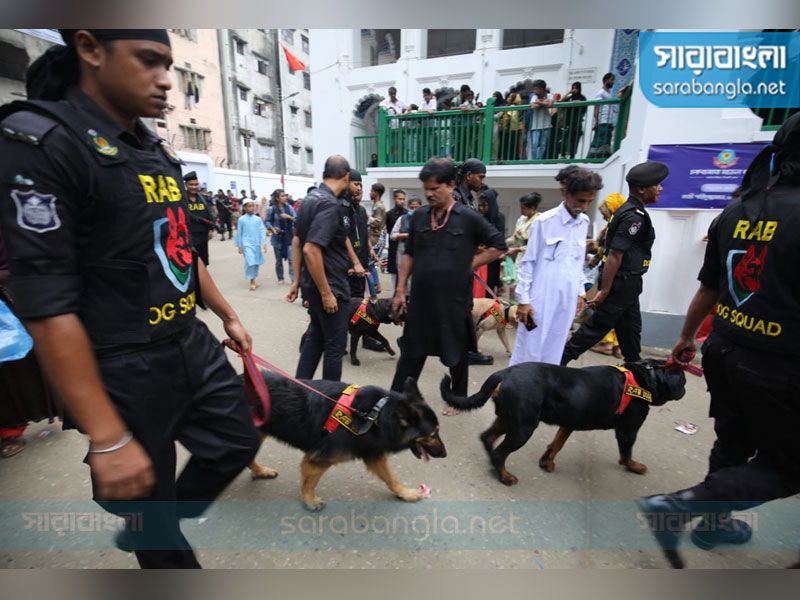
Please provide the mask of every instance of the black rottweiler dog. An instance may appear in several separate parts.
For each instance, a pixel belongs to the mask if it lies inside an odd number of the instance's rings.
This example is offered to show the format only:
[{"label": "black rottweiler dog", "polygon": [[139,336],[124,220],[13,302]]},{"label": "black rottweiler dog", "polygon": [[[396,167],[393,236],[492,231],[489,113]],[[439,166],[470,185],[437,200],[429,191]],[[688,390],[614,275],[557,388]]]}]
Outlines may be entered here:
[{"label": "black rottweiler dog", "polygon": [[[615,429],[620,455],[619,463],[640,475],[646,471],[645,465],[632,460],[631,453],[638,431],[648,415],[650,402],[634,396],[622,413],[617,414],[626,385],[625,374],[610,366],[571,368],[542,363],[526,362],[493,373],[484,383],[479,392],[469,397],[457,397],[452,394],[450,376],[445,376],[440,386],[444,401],[460,410],[472,410],[484,405],[491,396],[494,401],[496,418],[491,427],[481,434],[480,438],[501,481],[507,485],[517,484],[517,478],[506,470],[505,462],[509,454],[521,448],[529,439],[540,422],[562,426],[539,461],[540,467],[553,471],[555,456],[573,430]],[[685,372],[679,369],[664,367],[664,361],[646,360],[635,363],[626,363],[625,367],[630,370],[639,386],[651,394],[651,405],[660,406],[668,401],[682,398],[685,393]],[[495,449],[494,444],[503,434],[505,438]]]},{"label": "black rottweiler dog", "polygon": [[[316,486],[323,474],[334,464],[357,459],[363,460],[368,470],[375,473],[399,499],[412,502],[422,499],[422,490],[403,486],[393,472],[388,462],[388,455],[407,449],[427,463],[430,457],[446,457],[446,449],[439,435],[439,424],[435,413],[421,395],[414,380],[410,378],[406,381],[403,393],[391,392],[375,386],[369,386],[359,389],[350,406],[367,414],[383,396],[388,399],[371,428],[363,435],[355,435],[341,424],[331,433],[323,429],[335,405],[331,401],[284,378],[262,369],[262,374],[269,389],[271,400],[271,414],[267,423],[259,428],[263,441],[268,435],[305,452],[301,465],[301,493],[303,502],[309,510],[321,510],[325,502],[315,494]],[[338,399],[347,386],[346,383],[323,380],[312,380],[305,383],[334,399]],[[274,478],[278,473],[253,461],[249,466],[253,478]]]},{"label": "black rottweiler dog", "polygon": [[360,317],[354,325],[352,321],[353,317],[359,309],[363,300],[359,298],[351,298],[348,307],[348,313],[350,317],[349,329],[350,335],[350,360],[352,365],[359,367],[360,363],[356,354],[359,340],[364,336],[371,337],[382,343],[385,349],[393,357],[395,353],[387,339],[378,332],[379,324],[396,322],[392,313],[392,298],[382,298],[375,301],[366,303],[366,311],[367,317],[376,323],[371,323]]}]

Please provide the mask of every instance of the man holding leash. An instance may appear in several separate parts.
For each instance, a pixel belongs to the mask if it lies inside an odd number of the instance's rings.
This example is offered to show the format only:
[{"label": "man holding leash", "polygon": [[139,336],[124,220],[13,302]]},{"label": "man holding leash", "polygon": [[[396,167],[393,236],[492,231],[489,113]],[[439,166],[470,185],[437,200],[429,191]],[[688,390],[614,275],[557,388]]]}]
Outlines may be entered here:
[{"label": "man holding leash", "polygon": [[[157,118],[167,107],[172,54],[166,30],[61,30],[66,45],[53,47],[31,65],[26,77],[29,102],[18,102],[1,108],[0,227],[11,258],[11,289],[46,375],[66,405],[65,420],[90,437],[87,457],[95,499],[111,512],[129,517],[128,538],[142,568],[199,568],[192,549],[180,530],[178,518],[199,515],[253,458],[260,443],[243,389],[219,342],[195,315],[195,303],[210,307],[222,320],[227,334],[245,351],[252,347],[249,335],[191,248],[188,200],[181,190],[181,161],[171,148],[146,128],[138,117]],[[192,454],[176,481],[176,440]]]}]

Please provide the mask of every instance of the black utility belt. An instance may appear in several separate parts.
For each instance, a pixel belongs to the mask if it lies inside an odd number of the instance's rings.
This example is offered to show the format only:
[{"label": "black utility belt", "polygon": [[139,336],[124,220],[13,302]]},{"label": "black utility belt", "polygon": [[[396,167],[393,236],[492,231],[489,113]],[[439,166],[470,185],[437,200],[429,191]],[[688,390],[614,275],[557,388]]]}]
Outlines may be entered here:
[{"label": "black utility belt", "polygon": [[97,359],[104,359],[117,357],[136,352],[147,351],[176,341],[184,337],[189,331],[191,327],[191,323],[187,323],[185,327],[168,335],[153,341],[139,344],[130,344],[126,345],[95,349],[94,351]]},{"label": "black utility belt", "polygon": [[643,275],[647,271],[624,271],[622,272],[618,271],[615,276],[616,279],[626,280],[635,277],[639,277]]}]

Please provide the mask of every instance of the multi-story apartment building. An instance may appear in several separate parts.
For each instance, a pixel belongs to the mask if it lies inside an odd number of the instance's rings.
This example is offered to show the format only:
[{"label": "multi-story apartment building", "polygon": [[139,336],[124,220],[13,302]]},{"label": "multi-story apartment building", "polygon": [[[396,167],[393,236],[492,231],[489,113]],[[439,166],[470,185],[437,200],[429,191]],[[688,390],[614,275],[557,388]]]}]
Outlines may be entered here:
[{"label": "multi-story apartment building", "polygon": [[276,30],[264,29],[227,29],[219,31],[219,50],[226,121],[229,160],[226,166],[232,169],[274,173],[280,171],[282,156],[280,133],[280,108],[278,96],[278,79],[279,57],[277,53]]},{"label": "multi-story apartment building", "polygon": [[310,35],[308,29],[280,29],[278,34],[280,43],[294,56],[305,64],[306,70],[291,71],[282,48],[280,60],[280,77],[283,123],[283,148],[286,158],[284,173],[292,175],[312,176],[315,170],[312,124],[312,104],[310,64]]},{"label": "multi-story apartment building", "polygon": [[21,29],[17,30],[0,29],[0,104],[18,100],[23,100],[27,97],[25,89],[25,74],[28,67],[31,63],[53,45],[62,43],[61,36],[57,30],[51,29]]}]

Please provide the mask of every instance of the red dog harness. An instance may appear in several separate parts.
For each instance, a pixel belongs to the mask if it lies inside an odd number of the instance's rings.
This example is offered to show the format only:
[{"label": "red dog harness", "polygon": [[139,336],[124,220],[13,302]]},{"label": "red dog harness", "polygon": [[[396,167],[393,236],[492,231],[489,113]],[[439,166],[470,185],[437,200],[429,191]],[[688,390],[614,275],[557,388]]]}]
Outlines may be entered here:
[{"label": "red dog harness", "polygon": [[636,381],[632,372],[624,367],[615,365],[612,367],[622,372],[625,376],[625,382],[622,395],[619,406],[614,414],[622,414],[626,409],[632,398],[639,398],[649,403],[652,403],[652,392],[641,387]]},{"label": "red dog harness", "polygon": [[345,388],[334,407],[323,428],[328,432],[333,433],[341,424],[352,433],[357,435],[358,431],[353,428],[353,414],[350,407],[360,387],[353,384]]},{"label": "red dog harness", "polygon": [[378,321],[368,316],[367,311],[367,305],[368,299],[365,298],[359,306],[350,321],[351,324],[354,325],[359,321],[359,319],[363,320],[369,324],[374,325],[378,324]]},{"label": "red dog harness", "polygon": [[483,318],[493,317],[499,324],[503,325],[507,324],[507,320],[502,309],[499,301],[495,301],[489,309],[484,313]]}]

